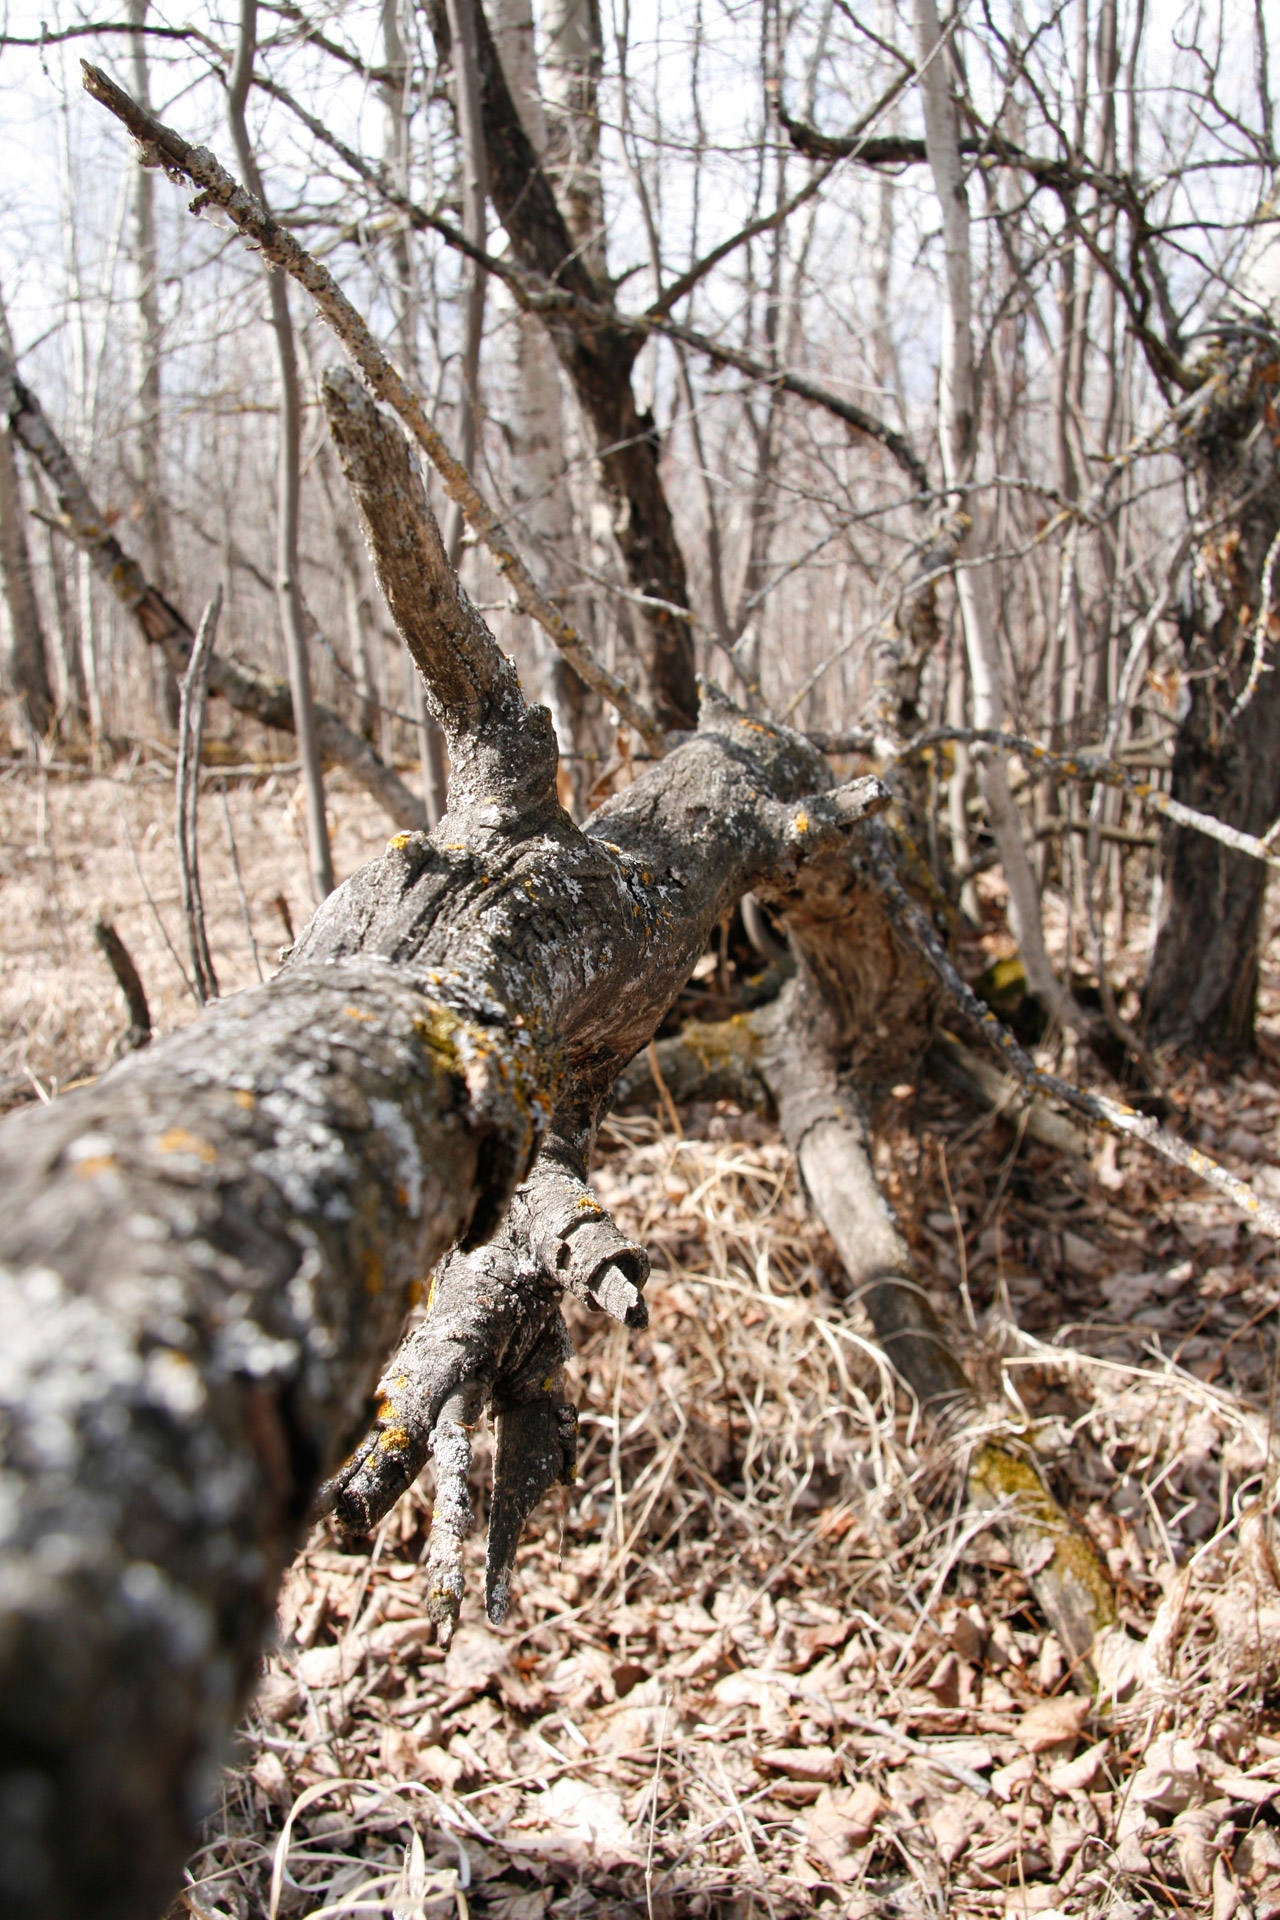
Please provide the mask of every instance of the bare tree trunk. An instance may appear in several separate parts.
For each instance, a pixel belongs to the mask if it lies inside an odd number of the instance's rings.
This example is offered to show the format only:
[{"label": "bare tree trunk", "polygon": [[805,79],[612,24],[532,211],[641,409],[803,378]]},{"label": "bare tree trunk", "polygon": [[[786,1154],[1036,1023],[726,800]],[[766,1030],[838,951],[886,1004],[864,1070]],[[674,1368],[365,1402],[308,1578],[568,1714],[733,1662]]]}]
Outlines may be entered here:
[{"label": "bare tree trunk", "polygon": [[[153,169],[136,167],[132,179],[132,261],[134,276],[134,377],[136,413],[135,443],[145,560],[149,574],[166,597],[174,597],[178,587],[163,461],[162,414],[162,332],[158,293],[158,272],[155,233],[155,178]],[[143,106],[150,107],[149,70],[143,28],[151,0],[128,0],[128,18],[137,30],[130,36],[133,91]],[[163,710],[170,727],[176,727],[179,707],[178,685],[168,662],[161,657],[159,664]]]},{"label": "bare tree trunk", "polygon": [[[638,411],[631,377],[640,340],[619,323],[580,320],[571,315],[549,317],[550,335],[596,441],[601,479],[613,514],[614,532],[630,586],[645,597],[639,624],[646,675],[660,724],[667,729],[688,728],[697,716],[697,690],[693,647],[687,620],[665,608],[688,608],[685,568],[658,466],[658,448],[652,418]],[[490,193],[518,263],[608,311],[609,300],[590,272],[546,178],[511,97],[482,6],[473,0]],[[448,51],[448,22],[443,7],[434,6],[431,22],[443,55]]]},{"label": "bare tree trunk", "polygon": [[[552,598],[564,598],[577,584],[569,559],[574,547],[573,506],[567,469],[561,387],[556,358],[544,325],[532,315],[516,315],[513,324],[513,366],[507,408],[515,498],[532,543],[542,580]],[[558,650],[536,626],[531,633],[541,667],[543,696],[552,713],[562,754],[581,818],[604,746],[602,702],[571,670]],[[504,75],[535,153],[545,155],[549,138],[538,83],[532,11],[528,0],[497,0],[493,28]],[[586,625],[592,612],[589,602],[582,613]]]},{"label": "bare tree trunk", "polygon": [[[1188,444],[1199,466],[1210,508],[1229,516],[1234,537],[1212,536],[1189,575],[1180,618],[1186,708],[1177,736],[1169,788],[1174,798],[1257,836],[1267,835],[1280,815],[1280,673],[1274,666],[1280,634],[1280,483],[1264,416],[1274,408],[1277,337],[1257,327],[1236,333],[1226,327],[1213,358],[1205,404]],[[1253,1040],[1267,868],[1204,836],[1164,822],[1159,920],[1145,989],[1146,1031],[1151,1041],[1236,1056],[1250,1050]]]},{"label": "bare tree trunk", "polygon": [[[277,508],[277,592],[295,719],[295,732],[306,805],[307,836],[312,886],[318,901],[332,891],[334,882],[299,578],[298,530],[301,486],[301,399],[286,275],[269,265],[266,274],[280,374],[280,429]],[[251,192],[266,206],[265,191],[248,132],[245,111],[255,55],[257,0],[241,0],[237,54],[228,90],[228,116],[239,165]]]},{"label": "bare tree trunk", "polygon": [[541,11],[543,46],[541,91],[546,122],[545,167],[570,232],[591,276],[603,285],[607,278],[598,96],[603,57],[599,0],[546,0]]},{"label": "bare tree trunk", "polygon": [[[939,400],[939,428],[944,474],[948,487],[960,488],[973,477],[976,440],[974,360],[971,318],[972,274],[968,200],[961,164],[956,116],[934,0],[913,0],[928,158],[941,210],[945,261]],[[1059,1018],[1071,1019],[1070,1000],[1055,977],[1045,946],[1037,882],[1023,841],[1017,809],[1009,790],[1005,759],[999,751],[979,756],[979,779],[1009,892],[1009,915],[1031,991]],[[972,521],[959,544],[956,580],[969,666],[975,727],[997,729],[1004,726],[1004,687],[991,605],[989,569],[975,560],[983,548],[983,518],[958,494],[954,506],[972,514]]]},{"label": "bare tree trunk", "polygon": [[26,532],[25,514],[13,435],[8,423],[9,404],[0,392],[0,563],[4,592],[3,647],[0,651],[0,687],[17,695],[25,721],[37,740],[49,733],[55,713],[43,627],[36,595]]},{"label": "bare tree trunk", "polygon": [[[407,193],[410,186],[410,167],[407,100],[410,72],[400,21],[401,0],[382,0],[381,22],[387,79],[381,91],[387,116],[383,155],[395,181]],[[420,384],[417,331],[418,315],[418,285],[408,226],[398,225],[392,244],[395,271],[394,299],[399,356],[407,379],[416,386]],[[429,824],[434,827],[444,813],[447,802],[447,781],[443,737],[427,711],[420,679],[411,676],[410,695],[418,741],[424,800]]]}]

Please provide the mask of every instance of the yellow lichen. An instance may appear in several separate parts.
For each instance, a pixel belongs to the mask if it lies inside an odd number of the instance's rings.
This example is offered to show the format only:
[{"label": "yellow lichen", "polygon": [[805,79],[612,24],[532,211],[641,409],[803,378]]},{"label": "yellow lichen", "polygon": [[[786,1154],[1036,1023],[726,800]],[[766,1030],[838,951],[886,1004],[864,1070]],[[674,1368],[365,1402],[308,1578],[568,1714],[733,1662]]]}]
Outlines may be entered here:
[{"label": "yellow lichen", "polygon": [[209,1142],[180,1125],[166,1130],[157,1140],[157,1150],[162,1153],[182,1153],[193,1154],[206,1163],[211,1163],[217,1160],[217,1149]]}]

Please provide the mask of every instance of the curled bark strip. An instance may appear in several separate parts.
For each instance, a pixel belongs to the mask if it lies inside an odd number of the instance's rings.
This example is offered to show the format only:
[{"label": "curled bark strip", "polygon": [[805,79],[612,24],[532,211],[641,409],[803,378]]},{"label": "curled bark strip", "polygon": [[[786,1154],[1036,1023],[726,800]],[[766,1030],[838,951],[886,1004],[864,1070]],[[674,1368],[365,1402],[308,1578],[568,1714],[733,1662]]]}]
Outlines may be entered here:
[{"label": "curled bark strip", "polygon": [[176,824],[175,829],[182,903],[187,926],[192,969],[201,1006],[219,997],[219,987],[208,944],[198,858],[198,803],[205,700],[222,598],[220,585],[206,608],[193,643],[189,663],[180,680],[177,763],[175,773]]}]

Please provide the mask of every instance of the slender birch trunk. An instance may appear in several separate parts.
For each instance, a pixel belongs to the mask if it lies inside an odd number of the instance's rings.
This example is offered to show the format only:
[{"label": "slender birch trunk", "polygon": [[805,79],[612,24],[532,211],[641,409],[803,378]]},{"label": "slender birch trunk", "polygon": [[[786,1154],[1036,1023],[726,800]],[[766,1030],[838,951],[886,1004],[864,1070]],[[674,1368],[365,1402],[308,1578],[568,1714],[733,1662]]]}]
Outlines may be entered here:
[{"label": "slender birch trunk", "polygon": [[[515,315],[512,324],[513,349],[506,423],[510,444],[514,493],[522,522],[529,532],[541,582],[553,598],[564,599],[577,583],[571,560],[575,542],[573,504],[568,478],[562,393],[556,355],[543,325],[534,315]],[[571,791],[579,818],[586,811],[586,797],[596,777],[604,743],[602,704],[598,695],[584,685],[538,627],[530,633],[540,669],[540,692],[552,715],[567,777],[560,783]],[[550,137],[540,94],[531,0],[498,0],[492,20],[500,61],[524,128],[537,154],[545,159]],[[592,612],[589,604],[575,608],[585,624]]]},{"label": "slender birch trunk", "polygon": [[[280,375],[280,434],[278,472],[277,592],[295,719],[295,733],[305,796],[308,849],[312,886],[318,901],[333,890],[334,880],[299,578],[299,519],[301,484],[301,397],[286,278],[279,269],[267,267],[267,281]],[[246,125],[245,105],[251,81],[256,45],[257,0],[241,0],[238,48],[228,93],[228,117],[241,171],[250,190],[266,206],[263,183]]]},{"label": "slender birch trunk", "polygon": [[0,400],[0,574],[3,578],[3,620],[0,624],[0,691],[16,695],[26,725],[38,739],[49,731],[55,711],[50,682],[44,632],[35,591],[25,525],[25,513],[13,437],[3,417],[7,410]]},{"label": "slender birch trunk", "polygon": [[[385,111],[384,160],[397,184],[407,193],[410,181],[407,99],[411,73],[399,16],[402,0],[382,0],[381,27],[387,79],[382,90]],[[416,269],[408,225],[398,224],[392,242],[395,277],[393,289],[398,357],[406,377],[415,386],[420,385],[417,332],[419,299]],[[409,697],[417,736],[424,798],[429,825],[434,826],[446,810],[447,774],[443,736],[428,712],[419,676],[409,675]]]},{"label": "slender birch trunk", "polygon": [[[945,55],[939,48],[940,32],[935,0],[913,0],[927,155],[941,209],[945,262],[939,390],[939,433],[945,482],[956,491],[954,507],[969,513],[969,524],[959,546],[956,585],[970,674],[975,727],[1000,730],[1005,722],[1004,689],[992,611],[989,566],[974,563],[984,548],[984,516],[960,490],[973,476],[976,450],[975,379],[972,327],[972,271],[968,198],[961,164],[957,124]],[[1061,1019],[1070,1016],[1070,1001],[1055,976],[1046,951],[1035,876],[1023,842],[1017,809],[1009,790],[1004,755],[980,749],[979,778],[990,824],[1001,858],[1009,895],[1009,915],[1031,992]]]},{"label": "slender birch trunk", "polygon": [[[132,172],[130,248],[134,283],[133,336],[136,420],[134,437],[141,527],[148,574],[167,598],[177,595],[178,583],[163,464],[162,415],[162,329],[158,292],[158,269],[155,235],[155,174],[151,168],[135,167]],[[151,0],[129,0],[128,18],[136,30],[130,37],[133,92],[142,105],[150,106],[149,69],[143,28]],[[171,667],[162,658],[156,662],[159,694],[169,728],[176,728],[179,710],[179,689]]]}]

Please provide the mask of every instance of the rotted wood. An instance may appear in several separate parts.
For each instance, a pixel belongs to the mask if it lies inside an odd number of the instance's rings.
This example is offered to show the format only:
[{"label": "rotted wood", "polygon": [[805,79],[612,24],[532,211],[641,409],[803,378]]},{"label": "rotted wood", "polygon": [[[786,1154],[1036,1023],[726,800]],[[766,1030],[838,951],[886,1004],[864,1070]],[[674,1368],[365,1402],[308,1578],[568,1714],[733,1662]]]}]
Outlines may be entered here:
[{"label": "rotted wood", "polygon": [[[452,577],[406,444],[348,374],[327,381],[326,404],[366,522],[378,576],[448,738],[453,775],[448,813],[433,834],[405,833],[323,903],[281,973],[50,1106],[0,1123],[0,1318],[6,1330],[0,1373],[0,1906],[16,1920],[140,1920],[159,1911],[172,1890],[253,1677],[280,1577],[296,1548],[317,1490],[368,1424],[375,1384],[425,1277],[455,1244],[466,1255],[495,1231],[544,1138],[579,1170],[620,1066],[646,1044],[728,906],[748,887],[787,883],[807,861],[854,839],[887,796],[874,779],[839,787],[808,743],[705,697],[698,732],[578,829],[557,802],[555,736]],[[456,1488],[464,1428],[478,1393],[497,1402],[508,1517],[497,1528],[491,1602],[533,1482],[563,1468],[571,1438],[554,1397],[534,1392],[528,1371],[555,1351],[541,1266],[520,1313],[471,1267],[426,1321],[445,1395],[438,1421]],[[643,1270],[625,1249],[594,1249],[561,1227],[551,1237],[559,1276],[632,1315]],[[445,1613],[451,1570],[446,1539],[435,1562]]]}]

